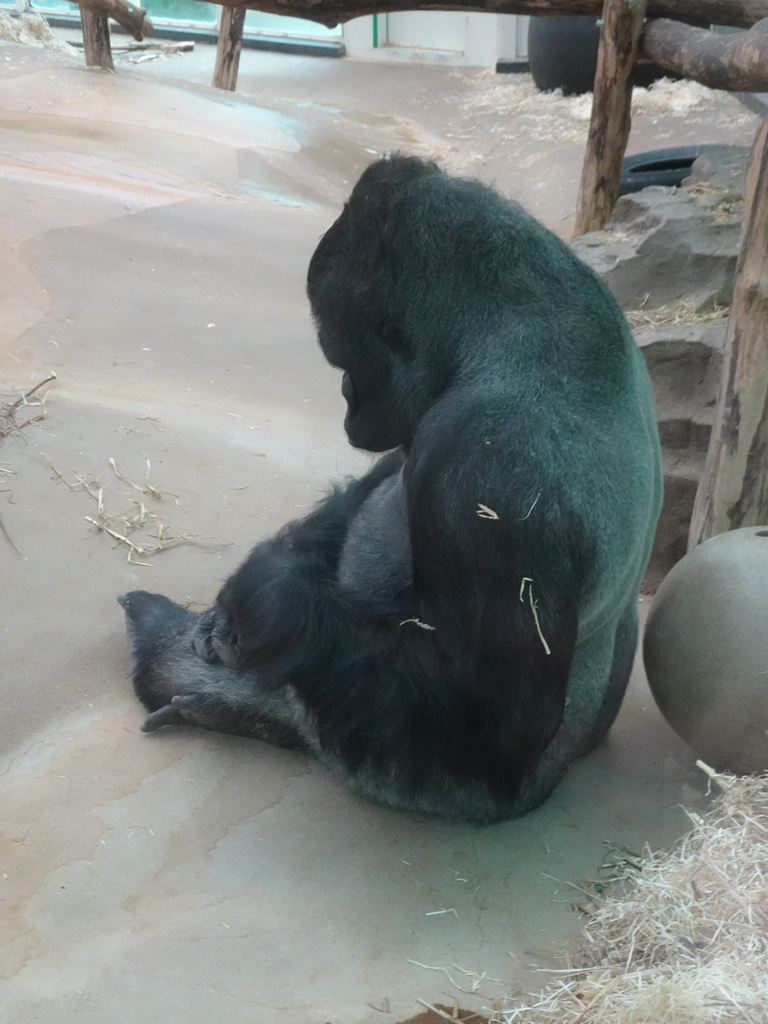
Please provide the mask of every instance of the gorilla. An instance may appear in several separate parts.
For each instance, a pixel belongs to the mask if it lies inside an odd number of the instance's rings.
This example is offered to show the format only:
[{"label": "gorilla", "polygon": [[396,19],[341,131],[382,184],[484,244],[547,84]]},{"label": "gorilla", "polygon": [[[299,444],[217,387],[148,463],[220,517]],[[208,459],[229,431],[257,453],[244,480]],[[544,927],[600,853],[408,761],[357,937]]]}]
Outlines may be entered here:
[{"label": "gorilla", "polygon": [[517,206],[477,181],[449,176],[431,162],[395,154],[372,164],[361,176],[340,216],[321,239],[308,267],[308,294],[322,352],[342,373],[346,433],[353,447],[383,454],[366,475],[336,488],[310,514],[257,545],[222,587],[212,608],[197,616],[161,596],[138,592],[124,595],[135,691],[150,712],[143,729],[186,723],[308,750],[347,781],[355,793],[391,807],[484,825],[523,814],[544,801],[573,761],[599,744],[615,719],[627,684],[637,641],[636,600],[661,501],[659,446],[647,371],[620,309],[601,281],[562,242]]}]

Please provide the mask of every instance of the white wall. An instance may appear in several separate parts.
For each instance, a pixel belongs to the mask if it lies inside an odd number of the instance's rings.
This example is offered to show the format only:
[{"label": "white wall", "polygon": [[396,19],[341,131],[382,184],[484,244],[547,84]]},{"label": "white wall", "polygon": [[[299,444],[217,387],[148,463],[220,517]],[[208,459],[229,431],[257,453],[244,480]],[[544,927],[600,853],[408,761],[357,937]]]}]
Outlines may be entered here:
[{"label": "white wall", "polygon": [[528,25],[530,20],[529,16],[497,15],[498,60],[507,63],[527,60],[527,43]]},{"label": "white wall", "polygon": [[[343,36],[348,56],[387,62],[420,62],[493,68],[500,59],[506,62],[525,59],[526,53],[528,18],[518,16],[457,12],[417,11],[378,15],[378,32],[374,32],[374,17],[369,15],[344,24]],[[378,35],[378,46],[374,46],[374,36]]]}]

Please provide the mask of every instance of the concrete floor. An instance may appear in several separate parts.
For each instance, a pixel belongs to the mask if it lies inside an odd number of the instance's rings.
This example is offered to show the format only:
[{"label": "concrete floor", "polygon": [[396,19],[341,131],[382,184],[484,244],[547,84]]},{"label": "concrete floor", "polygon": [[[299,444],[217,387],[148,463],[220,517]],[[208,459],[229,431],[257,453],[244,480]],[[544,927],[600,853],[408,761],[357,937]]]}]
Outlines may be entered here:
[{"label": "concrete floor", "polygon": [[[0,599],[3,787],[0,850],[3,911],[0,1019],[8,1024],[126,1024],[164,1022],[235,1024],[392,1024],[418,1011],[417,997],[479,1008],[546,983],[532,968],[551,966],[579,934],[568,880],[594,876],[608,841],[634,847],[671,843],[687,823],[678,805],[699,806],[705,791],[690,754],[660,719],[639,670],[610,742],[574,770],[544,808],[522,820],[484,830],[420,820],[359,803],[304,757],[235,738],[171,729],[148,738],[138,731],[143,716],[129,688],[122,616],[114,595],[140,586],[202,607],[254,542],[314,502],[328,480],[368,464],[345,444],[338,379],[317,350],[302,288],[308,256],[362,167],[377,153],[399,147],[440,156],[453,168],[494,180],[556,230],[566,233],[579,173],[584,122],[542,140],[533,121],[469,101],[504,84],[476,72],[244,53],[237,97],[208,90],[212,50],[135,66],[123,61],[115,75],[86,71],[76,57],[0,45],[0,383],[21,390],[56,372],[44,419],[4,438],[0,446]],[[727,96],[698,111],[636,118],[634,150],[683,141],[749,142],[756,121]],[[186,543],[126,561],[126,549],[86,520],[103,516],[118,534],[144,520],[131,539],[150,550],[159,530]],[[41,410],[22,407],[19,422]]]}]

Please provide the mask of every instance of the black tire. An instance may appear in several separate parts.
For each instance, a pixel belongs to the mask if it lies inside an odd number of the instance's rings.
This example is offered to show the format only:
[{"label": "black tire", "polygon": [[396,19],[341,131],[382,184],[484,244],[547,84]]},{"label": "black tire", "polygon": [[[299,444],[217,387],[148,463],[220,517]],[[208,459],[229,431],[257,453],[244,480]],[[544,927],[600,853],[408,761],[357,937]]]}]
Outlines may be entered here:
[{"label": "black tire", "polygon": [[600,31],[594,16],[580,16],[538,17],[532,16],[529,23],[528,36],[528,59],[534,82],[540,91],[562,90],[564,94],[580,94],[591,91],[593,87]]},{"label": "black tire", "polygon": [[[572,15],[568,16],[532,16],[529,23],[528,38],[528,61],[535,84],[540,91],[562,90],[565,95],[577,95],[592,91],[594,82],[600,33],[600,29],[596,18],[592,16]],[[646,87],[662,76],[677,77],[654,64],[636,64],[633,73],[634,85]]]},{"label": "black tire", "polygon": [[690,175],[692,164],[700,154],[723,147],[711,144],[694,146],[678,147],[649,151],[626,157],[623,162],[620,184],[620,195],[629,194],[650,186],[680,186],[685,178]]}]

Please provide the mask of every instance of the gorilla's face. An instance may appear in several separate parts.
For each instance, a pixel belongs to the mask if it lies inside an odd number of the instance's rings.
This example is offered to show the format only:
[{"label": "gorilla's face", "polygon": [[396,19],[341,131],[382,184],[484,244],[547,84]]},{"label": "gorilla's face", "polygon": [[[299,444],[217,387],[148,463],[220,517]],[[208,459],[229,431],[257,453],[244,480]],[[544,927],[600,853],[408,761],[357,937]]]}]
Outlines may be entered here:
[{"label": "gorilla's face", "polygon": [[349,373],[345,372],[342,378],[342,394],[348,404],[344,424],[345,430],[350,442],[354,447],[373,452],[383,452],[399,446],[407,440],[407,432],[392,421],[391,408],[381,396],[374,393],[366,393],[365,389],[357,384]]},{"label": "gorilla's face", "polygon": [[[425,379],[425,364],[434,376],[439,372],[438,361],[425,359],[413,325],[413,308],[420,307],[421,279],[418,275],[409,287],[415,296],[408,309],[403,297],[409,290],[402,249],[397,240],[400,219],[410,224],[410,206],[395,209],[397,197],[415,175],[433,177],[438,171],[414,160],[382,161],[362,177],[340,216],[323,235],[311,259],[307,279],[307,288],[321,348],[329,362],[343,371],[342,394],[348,404],[344,427],[352,446],[379,453],[408,443],[440,388]],[[429,335],[432,322],[428,322],[423,333]]]},{"label": "gorilla's face", "polygon": [[320,346],[329,363],[343,371],[341,390],[347,406],[344,428],[353,447],[373,452],[388,451],[406,442],[413,427],[413,411],[408,408],[408,382],[411,372],[412,353],[392,320],[391,289],[386,286],[391,275],[385,266],[370,267],[371,255],[354,243],[355,237],[351,230],[352,216],[348,207],[321,239],[310,264],[308,276],[308,290]]},{"label": "gorilla's face", "polygon": [[373,452],[383,452],[399,446],[408,440],[410,417],[398,399],[395,383],[398,376],[396,362],[379,339],[371,339],[368,331],[364,348],[370,355],[374,350],[378,358],[365,360],[359,358],[360,351],[352,351],[348,358],[344,358],[346,345],[340,343],[339,335],[325,330],[321,324],[318,334],[321,347],[329,362],[342,370],[341,392],[347,406],[344,427],[350,442],[354,447]]}]

